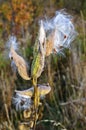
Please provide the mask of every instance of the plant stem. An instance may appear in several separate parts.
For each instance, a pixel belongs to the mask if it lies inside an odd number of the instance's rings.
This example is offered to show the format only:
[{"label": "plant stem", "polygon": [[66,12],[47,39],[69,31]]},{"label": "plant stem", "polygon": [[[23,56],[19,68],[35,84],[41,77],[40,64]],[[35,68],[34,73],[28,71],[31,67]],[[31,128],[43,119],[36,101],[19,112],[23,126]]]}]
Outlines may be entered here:
[{"label": "plant stem", "polygon": [[34,111],[35,111],[34,124],[33,129],[35,130],[37,118],[37,114],[39,101],[39,97],[37,84],[37,78],[33,78],[33,82],[34,90]]}]

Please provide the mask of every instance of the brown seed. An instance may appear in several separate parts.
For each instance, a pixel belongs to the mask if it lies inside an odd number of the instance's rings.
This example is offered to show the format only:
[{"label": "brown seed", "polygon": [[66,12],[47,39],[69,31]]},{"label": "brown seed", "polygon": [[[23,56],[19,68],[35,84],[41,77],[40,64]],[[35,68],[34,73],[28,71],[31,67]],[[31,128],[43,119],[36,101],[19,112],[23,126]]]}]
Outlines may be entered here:
[{"label": "brown seed", "polygon": [[65,38],[68,36],[64,35],[64,39]]}]

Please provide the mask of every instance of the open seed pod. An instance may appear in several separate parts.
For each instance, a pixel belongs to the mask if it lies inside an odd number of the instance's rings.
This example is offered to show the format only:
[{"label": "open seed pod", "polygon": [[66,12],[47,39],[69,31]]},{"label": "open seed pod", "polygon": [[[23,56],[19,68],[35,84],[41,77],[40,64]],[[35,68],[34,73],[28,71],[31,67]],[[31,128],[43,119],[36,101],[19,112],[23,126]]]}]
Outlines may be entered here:
[{"label": "open seed pod", "polygon": [[[54,17],[48,20],[43,21],[44,25],[44,28],[47,34],[46,40],[47,38],[46,47],[46,56],[49,56],[49,54],[54,53],[54,52],[58,54],[61,53],[62,55],[63,50],[66,48],[70,48],[70,46],[72,42],[75,38],[77,34],[77,31],[76,33],[74,25],[72,21],[72,17],[65,12],[66,11],[60,10],[62,11],[57,11]],[[52,31],[53,33],[54,31],[53,35],[54,34],[52,37]]]},{"label": "open seed pod", "polygon": [[29,68],[25,60],[19,55],[17,53],[19,49],[18,48],[18,44],[16,36],[10,36],[8,42],[7,40],[7,45],[9,52],[9,57],[11,60],[11,66],[14,72],[16,72],[16,70],[17,70],[21,77],[26,80],[30,80],[29,72]]},{"label": "open seed pod", "polygon": [[[25,110],[30,109],[33,105],[33,100],[31,99],[34,93],[34,87],[32,87],[26,90],[21,91],[17,90],[15,90],[15,95],[12,99],[12,102],[15,107],[17,111],[20,110]],[[48,85],[38,85],[38,93],[40,98],[44,97],[46,95],[51,91],[51,87]]]},{"label": "open seed pod", "polygon": [[55,33],[54,35],[54,33],[56,32],[52,31],[47,37],[46,42],[46,57],[50,55],[53,51],[54,38]]},{"label": "open seed pod", "polygon": [[13,47],[11,47],[9,56],[12,61],[11,64],[13,65],[14,62],[14,66],[15,64],[17,71],[18,69],[18,72],[22,78],[26,80],[30,80],[29,73],[29,71],[28,66],[26,62],[22,57],[17,54]]},{"label": "open seed pod", "polygon": [[[51,87],[48,85],[38,85],[38,90],[39,96],[44,96],[50,92],[51,91]],[[18,94],[22,96],[32,97],[34,92],[34,87],[32,87],[26,90],[21,91],[17,90],[15,90],[15,92],[18,96]]]}]

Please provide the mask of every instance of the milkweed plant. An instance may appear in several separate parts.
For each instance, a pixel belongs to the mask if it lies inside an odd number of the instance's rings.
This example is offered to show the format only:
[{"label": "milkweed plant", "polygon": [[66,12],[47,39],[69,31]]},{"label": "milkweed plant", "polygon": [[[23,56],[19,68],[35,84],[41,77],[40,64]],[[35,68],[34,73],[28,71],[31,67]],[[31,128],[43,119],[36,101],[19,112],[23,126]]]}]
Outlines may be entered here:
[{"label": "milkweed plant", "polygon": [[[72,21],[72,16],[69,15],[65,12],[61,10],[62,11],[57,11],[54,17],[50,19],[46,19],[48,18],[39,21],[39,31],[37,37],[35,41],[33,52],[33,59],[32,63],[31,68],[29,68],[27,63],[24,58],[19,55],[18,52],[18,42],[16,36],[11,35],[8,40],[7,42],[8,46],[10,49],[9,53],[9,57],[11,61],[11,65],[12,69],[16,72],[17,70],[19,74],[24,80],[31,80],[33,85],[32,87],[26,90],[21,91],[17,90],[15,90],[15,95],[12,99],[12,102],[16,109],[16,111],[23,111],[25,116],[29,115],[28,116],[28,122],[27,122],[30,128],[35,130],[35,127],[37,122],[39,118],[39,111],[40,107],[38,106],[42,105],[41,100],[43,100],[46,96],[51,90],[51,88],[49,84],[42,84],[44,85],[38,84],[37,80],[40,76],[44,70],[45,60],[45,58],[52,54],[56,54],[56,56],[59,54],[64,55],[64,52],[65,48],[70,48],[71,43],[72,43],[75,38],[77,34],[77,33],[75,30],[75,28]],[[29,74],[29,69],[31,70],[31,74]],[[24,113],[27,112],[28,110],[28,114],[26,114]]]}]

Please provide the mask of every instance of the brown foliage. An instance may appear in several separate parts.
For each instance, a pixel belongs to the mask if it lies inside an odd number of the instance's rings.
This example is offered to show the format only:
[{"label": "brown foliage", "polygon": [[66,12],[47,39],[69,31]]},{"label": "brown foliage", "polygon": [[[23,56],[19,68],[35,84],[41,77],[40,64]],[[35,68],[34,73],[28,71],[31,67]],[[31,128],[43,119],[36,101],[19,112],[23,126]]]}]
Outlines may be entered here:
[{"label": "brown foliage", "polygon": [[5,2],[3,2],[0,6],[0,13],[2,17],[2,22],[4,25],[5,21],[7,23],[6,26],[9,31],[10,27],[12,29],[12,33],[14,33],[19,30],[20,31],[19,29],[23,26],[25,28],[27,28],[30,23],[31,23],[33,19],[32,19],[34,8],[32,4],[32,1],[30,0],[29,1],[25,0],[15,0],[9,1],[9,0]]}]

